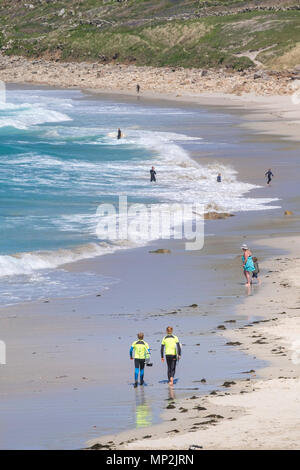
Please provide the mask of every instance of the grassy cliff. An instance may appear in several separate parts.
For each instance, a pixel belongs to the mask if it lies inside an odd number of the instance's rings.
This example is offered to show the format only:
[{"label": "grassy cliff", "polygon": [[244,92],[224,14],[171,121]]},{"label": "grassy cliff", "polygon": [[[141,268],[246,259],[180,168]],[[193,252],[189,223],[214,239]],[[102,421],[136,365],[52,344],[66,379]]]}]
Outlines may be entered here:
[{"label": "grassy cliff", "polygon": [[0,0],[0,45],[2,53],[23,55],[30,57],[45,57],[57,60],[85,60],[109,62],[134,63],[138,65],[200,67],[228,67],[240,70],[254,66],[276,69],[291,69],[300,64],[300,1],[286,0],[259,0],[255,1],[219,0],[76,0]]}]

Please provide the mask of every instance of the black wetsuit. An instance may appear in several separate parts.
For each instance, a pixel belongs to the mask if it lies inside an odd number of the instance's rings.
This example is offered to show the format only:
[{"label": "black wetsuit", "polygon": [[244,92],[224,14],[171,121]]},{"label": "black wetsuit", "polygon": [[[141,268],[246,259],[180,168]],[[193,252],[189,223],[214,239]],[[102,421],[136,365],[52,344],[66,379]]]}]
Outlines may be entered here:
[{"label": "black wetsuit", "polygon": [[117,139],[121,139],[122,134],[120,129],[119,128],[117,135]]},{"label": "black wetsuit", "polygon": [[156,182],[156,171],[152,169],[150,171],[150,182]]},{"label": "black wetsuit", "polygon": [[[168,371],[167,373],[168,375],[169,382],[171,377],[174,378],[176,369],[177,357],[177,356],[181,356],[181,347],[179,341],[176,345],[177,351],[177,355],[166,355],[166,359]],[[161,358],[163,358],[164,354],[164,345],[161,345]],[[173,335],[169,335],[169,337],[173,337]],[[166,339],[168,337],[167,335]]]},{"label": "black wetsuit", "polygon": [[166,355],[166,358],[168,370],[168,379],[170,382],[170,378],[173,377],[174,379],[176,368],[177,356],[170,355]]},{"label": "black wetsuit", "polygon": [[267,175],[268,181],[267,179],[267,183],[268,185],[271,181],[273,176],[274,176],[272,172],[270,170],[266,172],[265,175],[266,177]]}]

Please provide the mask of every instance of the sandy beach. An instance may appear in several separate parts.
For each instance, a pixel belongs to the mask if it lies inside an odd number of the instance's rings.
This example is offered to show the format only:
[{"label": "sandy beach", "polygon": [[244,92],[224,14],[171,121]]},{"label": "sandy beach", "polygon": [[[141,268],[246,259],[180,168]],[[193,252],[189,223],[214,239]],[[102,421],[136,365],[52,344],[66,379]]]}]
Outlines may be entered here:
[{"label": "sandy beach", "polygon": [[[253,370],[245,371],[247,378],[237,381],[225,382],[222,391],[213,391],[208,395],[199,397],[196,392],[193,396],[180,401],[169,399],[169,409],[164,412],[165,424],[142,430],[137,430],[90,441],[89,445],[101,448],[124,449],[188,449],[194,445],[206,449],[299,449],[299,386],[299,335],[300,321],[298,313],[299,307],[299,235],[277,238],[258,241],[261,246],[277,247],[286,250],[286,254],[269,260],[263,263],[263,268],[267,274],[264,278],[262,289],[254,296],[249,297],[237,308],[237,313],[246,317],[249,322],[244,327],[221,333],[230,341],[236,343],[235,347],[254,357],[262,358],[270,363],[268,367],[258,371]],[[254,314],[260,316],[261,320],[253,321]]]},{"label": "sandy beach", "polygon": [[296,72],[270,72],[263,70],[254,71],[234,72],[224,69],[218,71],[172,67],[159,68],[151,67],[139,67],[132,65],[91,63],[87,62],[72,62],[48,61],[44,59],[28,59],[21,57],[0,55],[0,79],[6,83],[33,84],[51,86],[63,88],[82,89],[98,94],[114,94],[124,96],[137,96],[136,85],[140,85],[139,99],[152,100],[167,100],[175,102],[192,103],[207,106],[216,106],[235,107],[249,111],[249,118],[241,124],[262,133],[277,135],[294,140],[299,140],[300,107],[299,103],[300,75]]},{"label": "sandy beach", "polygon": [[[153,246],[102,257],[66,265],[66,270],[77,272],[98,272],[119,281],[105,293],[72,299],[59,298],[1,308],[1,337],[7,341],[11,367],[3,370],[1,378],[4,423],[9,422],[11,410],[16,410],[4,444],[4,448],[12,448],[20,414],[26,418],[32,413],[34,433],[40,433],[40,416],[49,417],[49,402],[54,414],[65,413],[75,431],[66,439],[67,432],[54,418],[47,423],[48,431],[56,437],[50,439],[49,447],[70,448],[84,446],[105,449],[188,449],[193,444],[208,449],[297,449],[299,445],[299,319],[299,222],[298,211],[299,197],[295,189],[295,170],[292,164],[284,166],[282,159],[285,149],[297,158],[299,136],[300,106],[291,101],[296,77],[284,74],[254,78],[252,73],[241,74],[179,69],[157,69],[130,66],[89,64],[67,64],[0,56],[0,79],[15,84],[45,85],[81,89],[93,100],[113,95],[129,101],[171,103],[175,106],[201,106],[238,112],[239,126],[245,133],[244,141],[259,140],[270,147],[261,159],[255,154],[255,164],[251,166],[249,154],[245,161],[227,157],[246,181],[255,179],[270,162],[269,155],[275,158],[283,180],[268,189],[270,197],[280,196],[280,208],[263,216],[257,211],[249,217],[242,214],[227,220],[208,221],[209,231],[216,235],[208,240],[203,257],[185,253],[179,243],[157,243]],[[208,361],[197,370],[197,378],[181,368],[181,382],[190,384],[174,393],[165,385],[158,405],[157,396],[162,389],[146,387],[146,401],[142,396],[132,397],[128,361],[123,355],[138,328],[147,328],[157,353],[164,326],[171,318],[196,365],[199,356]],[[244,237],[262,260],[263,285],[248,296],[242,284],[237,249]],[[110,416],[104,409],[113,394],[116,405],[115,428],[123,431],[111,433],[110,427],[101,430],[101,420]],[[138,426],[136,409],[150,409],[154,409],[146,426]],[[148,250],[158,248],[172,248],[172,256],[155,257]],[[115,358],[110,354],[111,338],[119,340],[115,350],[120,368],[112,372]],[[124,402],[133,404],[135,411],[129,410],[117,399],[119,383],[123,384]],[[165,371],[161,364],[148,380],[157,383]],[[33,448],[30,432],[23,448]],[[43,449],[48,437],[45,432],[38,445]],[[149,285],[158,295],[148,299]],[[137,98],[135,86],[139,82],[142,92]],[[290,217],[283,214],[286,209],[295,212]],[[257,190],[256,195],[265,195],[264,188]],[[135,267],[127,276],[128,263]],[[99,387],[103,389],[103,397],[98,396]],[[76,412],[79,401],[83,407]],[[216,373],[208,375],[215,366]],[[242,343],[230,346],[227,342]]]}]

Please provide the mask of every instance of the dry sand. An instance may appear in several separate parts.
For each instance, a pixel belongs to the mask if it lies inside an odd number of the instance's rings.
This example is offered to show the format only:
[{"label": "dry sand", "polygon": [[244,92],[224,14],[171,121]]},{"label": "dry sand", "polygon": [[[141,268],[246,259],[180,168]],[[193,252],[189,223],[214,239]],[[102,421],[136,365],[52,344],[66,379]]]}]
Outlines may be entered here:
[{"label": "dry sand", "polygon": [[[271,259],[263,263],[263,267],[268,272],[263,281],[263,287],[258,294],[248,297],[238,309],[238,314],[247,315],[249,322],[248,326],[238,330],[227,331],[223,333],[232,342],[242,343],[238,347],[250,355],[270,361],[270,366],[259,372],[259,378],[253,370],[252,376],[229,386],[213,395],[202,397],[190,397],[174,404],[175,408],[166,410],[164,424],[141,430],[137,430],[90,441],[89,445],[97,444],[119,449],[188,449],[193,445],[201,446],[205,449],[298,449],[300,438],[299,418],[300,414],[300,315],[300,267],[299,262],[300,236],[296,235],[260,241],[260,245],[280,247],[288,251],[287,255]],[[265,318],[259,322],[252,322],[253,315],[261,315]]]}]

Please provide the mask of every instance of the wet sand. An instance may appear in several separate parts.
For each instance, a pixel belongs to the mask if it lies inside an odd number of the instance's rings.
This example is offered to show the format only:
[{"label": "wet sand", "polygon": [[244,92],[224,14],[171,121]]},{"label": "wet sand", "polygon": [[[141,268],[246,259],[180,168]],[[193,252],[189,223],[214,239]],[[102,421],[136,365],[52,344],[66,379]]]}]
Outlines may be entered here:
[{"label": "wet sand", "polygon": [[[169,322],[174,326],[184,346],[184,360],[178,369],[179,379],[175,392],[178,399],[195,390],[202,393],[211,390],[233,374],[238,377],[242,368],[252,365],[246,356],[233,351],[228,351],[224,340],[216,334],[218,325],[230,317],[232,301],[244,293],[242,285],[235,285],[235,293],[228,291],[228,284],[234,280],[236,259],[227,272],[227,282],[215,275],[215,268],[220,274],[225,267],[215,252],[216,241],[212,237],[212,245],[207,244],[206,255],[187,255],[174,242],[171,255],[149,254],[149,247],[107,256],[70,265],[69,269],[86,269],[119,274],[122,279],[128,265],[135,266],[120,283],[115,285],[99,297],[95,295],[76,299],[51,299],[47,302],[35,302],[1,309],[1,336],[6,342],[8,364],[1,370],[1,448],[78,448],[83,446],[86,440],[117,430],[139,427],[159,422],[161,413],[169,396],[165,381],[166,371],[159,358],[160,341]],[[129,360],[128,349],[140,329],[147,331],[147,339],[151,345],[154,366],[146,370],[146,388],[135,392],[132,387],[133,365]],[[22,425],[29,420],[31,424],[24,436]],[[141,409],[146,411],[146,424],[139,417]],[[197,383],[204,375],[208,384]],[[237,324],[243,325],[244,319],[236,317]],[[228,252],[233,240],[227,239]],[[264,362],[257,361],[256,367],[264,366]],[[155,293],[152,300],[149,291]],[[196,303],[199,307],[187,307]],[[74,436],[74,425],[78,431]]]},{"label": "wet sand", "polygon": [[[299,297],[300,290],[299,279],[299,256],[300,238],[298,233],[293,236],[276,237],[272,239],[260,240],[259,244],[263,247],[284,249],[286,253],[261,263],[265,274],[262,289],[256,295],[248,297],[237,309],[237,314],[247,317],[247,326],[221,333],[239,349],[251,357],[262,358],[270,363],[268,367],[258,371],[251,369],[245,372],[245,378],[241,380],[224,382],[223,389],[201,397],[197,393],[183,400],[170,399],[171,409],[165,409],[165,424],[147,429],[147,433],[139,430],[90,441],[89,445],[99,448],[138,449],[188,449],[194,445],[204,449],[299,449],[299,428],[300,352],[299,344],[300,321],[298,312],[300,308]],[[263,316],[261,321],[254,320],[253,313]]]},{"label": "wet sand", "polygon": [[[173,324],[183,344],[184,356],[178,370],[179,381],[174,388],[176,408],[187,407],[186,397],[204,395],[214,390],[222,390],[223,382],[253,377],[243,372],[255,369],[258,377],[265,376],[261,372],[271,355],[259,355],[256,349],[250,357],[246,347],[242,352],[225,344],[231,340],[231,330],[265,317],[264,301],[260,309],[255,308],[248,315],[242,304],[236,312],[234,305],[241,303],[247,294],[243,285],[243,278],[236,275],[240,272],[240,263],[235,249],[241,235],[236,234],[226,238],[212,237],[207,242],[204,253],[200,255],[180,254],[180,247],[173,246],[171,255],[153,255],[145,248],[70,265],[68,269],[86,269],[85,262],[92,269],[105,270],[111,275],[122,272],[129,263],[142,264],[149,277],[142,276],[138,270],[131,270],[125,282],[118,284],[99,297],[92,296],[75,299],[58,299],[2,309],[0,314],[2,337],[7,342],[9,367],[2,368],[0,413],[3,425],[1,442],[4,448],[82,448],[85,442],[123,429],[126,433],[114,439],[114,443],[144,435],[157,435],[155,431],[148,432],[148,427],[171,415],[160,416],[171,398],[167,383],[160,383],[166,379],[165,365],[159,361],[159,346],[166,324]],[[152,349],[154,367],[146,369],[146,388],[132,389],[132,365],[126,352],[139,329],[145,330]],[[162,281],[156,275],[158,266],[162,276],[174,271],[173,263],[177,264],[176,282],[185,281],[173,299],[174,285],[165,281],[165,290],[158,290],[156,283]],[[283,250],[272,247],[267,248],[248,238],[259,257],[268,257]],[[156,280],[152,284],[153,290],[160,293],[154,301],[152,310],[142,295],[149,290],[150,277]],[[22,426],[30,419],[31,424],[25,435]],[[250,300],[258,298],[260,289],[256,288]],[[223,325],[227,328],[224,337],[219,325]],[[269,265],[262,264],[264,277]],[[155,303],[164,305],[154,310]],[[186,307],[197,302],[199,307]],[[179,304],[175,303],[180,298],[185,301]],[[264,297],[265,281],[261,289]],[[111,439],[101,438],[102,443]],[[220,245],[224,253],[220,257]],[[179,419],[187,417],[184,412]],[[222,275],[226,270],[226,280]]]}]

